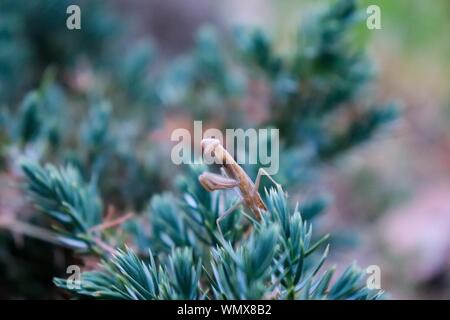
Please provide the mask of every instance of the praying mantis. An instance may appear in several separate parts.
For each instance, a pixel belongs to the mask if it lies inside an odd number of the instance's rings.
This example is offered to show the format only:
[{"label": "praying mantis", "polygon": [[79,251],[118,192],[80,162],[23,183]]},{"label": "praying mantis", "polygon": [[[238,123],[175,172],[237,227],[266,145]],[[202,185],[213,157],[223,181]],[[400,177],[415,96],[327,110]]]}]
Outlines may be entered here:
[{"label": "praying mantis", "polygon": [[263,175],[267,176],[277,187],[281,186],[269,175],[265,169],[260,168],[254,183],[247,174],[222,145],[218,139],[206,138],[201,141],[202,154],[213,157],[217,163],[221,165],[221,174],[217,174],[209,172],[202,173],[198,178],[200,183],[207,191],[211,192],[217,190],[236,189],[241,199],[222,213],[221,213],[216,221],[217,227],[223,238],[222,231],[220,227],[220,222],[239,207],[243,203],[259,221],[262,211],[267,211],[267,207],[260,195],[258,189]]}]

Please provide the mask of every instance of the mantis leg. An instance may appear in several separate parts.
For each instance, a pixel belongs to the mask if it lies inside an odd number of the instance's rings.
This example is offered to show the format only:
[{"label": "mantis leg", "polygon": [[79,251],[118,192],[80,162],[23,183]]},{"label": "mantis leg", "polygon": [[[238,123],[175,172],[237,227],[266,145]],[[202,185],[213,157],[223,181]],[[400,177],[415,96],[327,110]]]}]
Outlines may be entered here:
[{"label": "mantis leg", "polygon": [[216,220],[217,228],[219,231],[219,232],[223,239],[224,237],[220,226],[220,222],[234,211],[242,204],[243,200],[241,199],[233,205],[220,215],[218,219]]},{"label": "mantis leg", "polygon": [[270,180],[272,182],[279,188],[280,186],[280,184],[275,181],[267,172],[265,169],[261,168],[259,168],[257,176],[255,180],[253,192],[258,192],[259,186],[263,175],[267,176]]},{"label": "mantis leg", "polygon": [[205,172],[199,176],[199,181],[202,186],[209,192],[217,190],[230,189],[234,188],[239,185],[239,181],[217,174],[209,172]]}]

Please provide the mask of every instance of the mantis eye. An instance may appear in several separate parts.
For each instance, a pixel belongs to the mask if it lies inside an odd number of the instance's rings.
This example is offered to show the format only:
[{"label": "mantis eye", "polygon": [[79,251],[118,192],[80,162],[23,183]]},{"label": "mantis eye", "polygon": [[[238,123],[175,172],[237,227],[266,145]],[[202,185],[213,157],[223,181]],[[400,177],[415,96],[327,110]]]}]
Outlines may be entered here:
[{"label": "mantis eye", "polygon": [[206,147],[211,144],[220,144],[220,141],[218,139],[212,138],[206,138],[202,140],[201,143],[202,148]]},{"label": "mantis eye", "polygon": [[[214,150],[213,146],[220,145],[220,141],[218,139],[210,138],[206,138],[201,141],[201,147],[203,155],[205,152],[206,151],[214,157]],[[209,147],[211,146],[212,148]],[[213,150],[208,150],[211,149]]]}]

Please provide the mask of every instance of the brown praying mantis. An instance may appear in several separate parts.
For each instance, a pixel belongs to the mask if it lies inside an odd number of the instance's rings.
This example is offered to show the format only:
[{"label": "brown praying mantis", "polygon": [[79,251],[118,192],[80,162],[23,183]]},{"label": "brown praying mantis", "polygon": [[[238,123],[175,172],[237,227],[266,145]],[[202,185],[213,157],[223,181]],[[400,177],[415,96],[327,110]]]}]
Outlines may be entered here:
[{"label": "brown praying mantis", "polygon": [[218,139],[207,138],[201,141],[202,154],[213,157],[217,163],[221,165],[221,174],[217,174],[209,172],[202,173],[199,177],[199,181],[204,188],[210,192],[217,190],[232,189],[236,189],[241,199],[222,213],[216,221],[217,227],[223,238],[223,235],[220,226],[220,222],[226,217],[234,211],[243,203],[259,221],[261,217],[261,211],[267,211],[267,207],[261,197],[258,190],[262,176],[266,175],[277,187],[281,186],[262,168],[259,169],[254,183],[243,169],[222,145]]}]

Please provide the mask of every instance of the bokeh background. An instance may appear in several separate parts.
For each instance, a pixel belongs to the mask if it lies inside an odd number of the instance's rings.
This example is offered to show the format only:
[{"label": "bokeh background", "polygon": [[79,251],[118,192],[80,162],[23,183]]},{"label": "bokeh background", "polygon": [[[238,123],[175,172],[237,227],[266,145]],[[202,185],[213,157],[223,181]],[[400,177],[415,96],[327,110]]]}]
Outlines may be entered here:
[{"label": "bokeh background", "polygon": [[[357,24],[354,42],[366,45],[368,54],[374,65],[374,78],[369,91],[374,100],[395,101],[400,114],[368,142],[360,145],[340,156],[321,163],[308,190],[293,188],[291,196],[301,199],[317,190],[326,195],[328,208],[316,218],[316,228],[332,234],[334,251],[329,264],[346,265],[356,259],[362,266],[375,264],[381,267],[382,287],[392,299],[450,299],[450,40],[450,2],[445,0],[425,1],[398,0],[364,1],[357,2],[363,10],[371,3],[381,7],[382,30],[367,30],[364,23]],[[64,43],[64,36],[54,32],[60,16],[65,20],[65,15],[55,15],[54,26],[48,16],[35,15],[30,21],[42,27],[34,35],[35,43],[17,41],[12,44],[0,43],[0,61],[16,64],[14,68],[0,68],[5,83],[21,83],[11,87],[3,83],[0,105],[18,105],[25,91],[33,88],[47,77],[56,77],[75,99],[90,86],[105,87],[98,90],[107,95],[117,89],[104,85],[105,80],[90,69],[97,59],[109,69],[108,54],[113,51],[126,58],[130,43],[143,43],[133,54],[145,60],[156,51],[158,58],[148,72],[153,73],[178,60],[195,45],[199,29],[206,25],[213,26],[225,40],[234,26],[260,27],[271,35],[274,50],[280,54],[292,52],[294,40],[299,24],[310,19],[311,14],[328,6],[334,1],[289,1],[249,0],[245,1],[171,0],[113,0],[100,2],[89,14],[82,12],[82,36],[71,46],[62,45],[63,51],[48,52],[46,42]],[[4,244],[15,243],[1,252],[0,296],[4,298],[51,298],[60,296],[52,287],[51,278],[61,272],[58,261],[65,261],[67,252],[47,250],[42,242],[27,246],[22,239],[9,239],[8,231],[3,230]],[[192,104],[185,112],[167,111],[159,118],[160,110],[147,110],[149,117],[145,120],[153,129],[146,132],[146,147],[158,150],[159,156],[152,155],[145,161],[158,168],[144,184],[152,184],[154,190],[143,189],[134,182],[122,190],[108,190],[110,197],[145,202],[149,194],[171,188],[171,181],[161,177],[171,176],[174,169],[168,161],[162,160],[170,148],[168,138],[174,128],[188,126],[193,119],[209,119],[211,126],[222,119],[220,110],[228,106],[216,105],[216,98],[205,95],[203,101],[210,99],[217,109],[199,108]],[[12,188],[14,165],[2,164],[9,170],[3,170],[0,188],[0,214],[4,216],[23,209],[22,197],[16,188]],[[125,84],[136,97],[115,96],[112,107],[133,110],[130,100],[145,104],[154,97],[139,96],[146,88],[139,88],[136,80]],[[80,97],[80,102],[71,103],[70,112],[75,120],[84,102]],[[255,108],[249,122],[259,123],[267,115]],[[118,46],[108,46],[110,39],[118,34],[125,35]],[[139,152],[137,146],[118,143],[126,152]],[[54,267],[39,270],[42,259],[52,260]],[[168,97],[177,96],[175,85],[164,92]],[[113,178],[104,183],[114,186],[121,183],[121,177]],[[129,121],[126,133],[133,137],[135,124]],[[5,26],[6,11],[0,11],[0,25]],[[120,74],[137,71],[125,65]],[[39,158],[39,151],[29,150],[28,156]],[[69,66],[57,68],[56,75],[49,66]],[[125,112],[118,108],[117,119]],[[256,95],[262,89],[255,85]],[[128,205],[119,201],[118,207]],[[88,53],[80,51],[88,47]],[[8,163],[6,155],[2,160]]]}]

